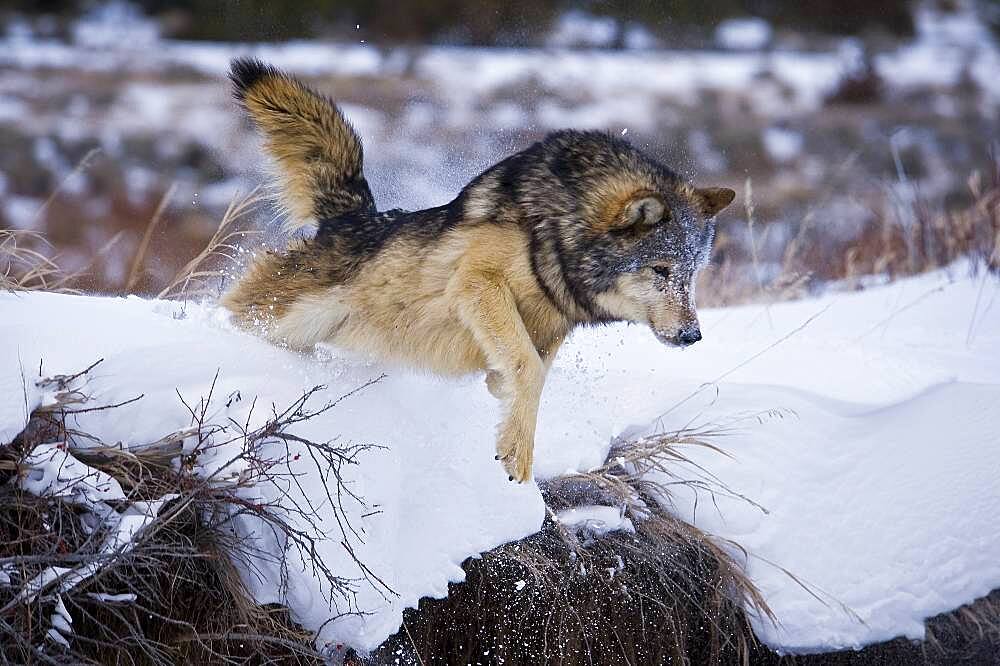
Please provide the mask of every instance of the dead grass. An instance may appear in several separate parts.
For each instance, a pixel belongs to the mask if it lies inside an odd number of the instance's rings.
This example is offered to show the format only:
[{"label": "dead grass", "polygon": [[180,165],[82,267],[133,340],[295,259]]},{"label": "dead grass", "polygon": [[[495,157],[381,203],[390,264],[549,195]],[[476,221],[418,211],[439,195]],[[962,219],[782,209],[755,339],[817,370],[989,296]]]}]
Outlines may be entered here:
[{"label": "dead grass", "polygon": [[755,640],[742,610],[732,597],[734,580],[716,553],[666,514],[658,513],[637,526],[634,534],[618,532],[594,539],[585,546],[570,547],[558,525],[549,519],[539,533],[465,562],[466,582],[450,585],[447,599],[422,599],[418,609],[404,613],[404,627],[365,662],[372,664],[705,664],[740,663]]},{"label": "dead grass", "polygon": [[871,215],[854,237],[837,238],[815,224],[814,213],[823,203],[822,199],[804,214],[796,227],[796,233],[784,243],[778,255],[768,258],[773,269],[769,275],[762,267],[765,262],[759,247],[763,235],[754,233],[762,227],[756,218],[751,183],[747,182],[744,205],[747,217],[745,241],[735,235],[735,224],[721,229],[716,239],[715,260],[703,274],[698,290],[700,302],[712,307],[752,302],[768,304],[800,298],[831,282],[848,289],[859,289],[873,281],[891,281],[943,268],[965,258],[971,271],[1000,275],[1000,164],[994,159],[989,172],[973,172],[967,183],[968,204],[949,209],[935,205],[920,196],[919,191],[905,180],[885,186],[879,196],[867,202]]},{"label": "dead grass", "polygon": [[1000,273],[1000,165],[995,165],[987,183],[979,171],[970,176],[968,186],[973,202],[968,206],[952,211],[935,210],[914,191],[911,197],[901,201],[887,196],[880,209],[876,211],[875,222],[864,229],[861,235],[845,249],[840,271],[845,279],[856,281],[860,276],[873,275],[896,279],[946,266],[963,257],[968,258],[974,267],[983,268],[995,274]]},{"label": "dead grass", "polygon": [[[77,293],[88,287],[119,293],[147,294],[156,283],[148,266],[152,261],[149,252],[154,234],[165,217],[174,188],[169,188],[160,199],[132,256],[127,277],[118,287],[111,286],[99,276],[107,272],[109,256],[120,248],[129,231],[123,228],[113,235],[80,266],[72,271],[63,270],[59,256],[43,234],[34,231],[0,229],[0,288],[9,291],[38,290]],[[160,286],[155,294],[157,298],[184,299],[217,296],[247,240],[260,232],[248,228],[248,217],[264,198],[258,188],[247,194],[235,197],[223,214],[213,234],[199,251]]]},{"label": "dead grass", "polygon": [[224,213],[215,232],[201,252],[191,259],[157,295],[157,298],[194,298],[199,296],[218,295],[219,286],[227,274],[222,265],[232,265],[241,249],[238,242],[259,232],[240,228],[246,217],[264,197],[259,188],[255,188],[249,194],[234,199]]},{"label": "dead grass", "polygon": [[0,287],[8,291],[33,290],[54,290],[64,276],[56,263],[34,247],[46,244],[43,235],[29,231],[0,229],[0,260],[4,264],[0,276]]},{"label": "dead grass", "polygon": [[138,283],[152,236],[158,226],[169,203],[176,190],[176,184],[172,184],[163,195],[148,224],[133,258],[124,290],[128,293],[133,293]]},{"label": "dead grass", "polygon": [[[619,443],[612,448],[606,464],[594,470],[541,483],[549,515],[539,533],[465,562],[466,582],[450,586],[447,599],[422,599],[418,609],[405,612],[403,628],[366,661],[371,664],[745,664],[756,644],[747,613],[772,621],[771,611],[738,562],[744,555],[736,544],[718,541],[672,514],[665,506],[675,482],[709,492],[730,492],[705,474],[698,481],[677,474],[683,467],[692,465],[682,450],[690,446],[714,447],[706,441],[707,433],[683,432]],[[560,524],[557,512],[584,504],[616,507],[635,529],[598,534]]]},{"label": "dead grass", "polygon": [[[236,561],[250,567],[259,553],[230,527],[242,514],[254,517],[300,553],[313,552],[315,535],[292,525],[284,518],[292,512],[308,521],[317,519],[292,502],[267,504],[247,499],[238,489],[268,480],[289,483],[273,460],[260,458],[260,445],[293,437],[285,428],[333,407],[309,408],[313,390],[254,430],[236,427],[235,434],[224,436],[222,428],[205,420],[213,398],[211,393],[190,406],[191,426],[138,449],[107,446],[73,426],[73,414],[116,408],[120,405],[95,405],[82,389],[82,379],[96,364],[78,374],[39,380],[57,395],[55,404],[36,410],[25,430],[11,444],[0,449],[0,568],[9,579],[0,589],[0,664],[48,663],[55,664],[242,664],[246,663],[321,664],[325,658],[313,647],[313,635],[294,624],[285,608],[259,605],[251,599],[237,570]],[[33,494],[21,488],[30,454],[45,443],[118,481],[128,500],[110,500],[95,508],[66,493]],[[110,517],[137,501],[163,501],[157,517],[125,544],[108,549],[109,531],[98,517],[105,510]],[[335,494],[350,491],[340,486],[340,470],[369,447],[312,442],[296,437],[308,450]],[[241,453],[229,463],[245,462],[253,473],[234,481],[193,473],[195,460],[213,447],[241,441]],[[317,562],[313,574],[327,583],[341,610],[351,608],[354,584]],[[51,635],[53,609],[62,603],[74,620],[65,647]]]}]

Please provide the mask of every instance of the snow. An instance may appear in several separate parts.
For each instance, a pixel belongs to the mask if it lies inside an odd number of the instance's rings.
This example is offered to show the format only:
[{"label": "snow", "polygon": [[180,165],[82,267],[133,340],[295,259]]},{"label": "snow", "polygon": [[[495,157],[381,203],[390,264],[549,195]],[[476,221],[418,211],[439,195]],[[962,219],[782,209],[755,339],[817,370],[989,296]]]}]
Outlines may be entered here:
[{"label": "snow", "polygon": [[988,24],[977,16],[977,8],[972,0],[957,0],[950,11],[939,8],[932,3],[925,3],[915,8],[914,19],[918,40],[925,42],[966,47],[979,44],[987,44],[993,41]]},{"label": "snow", "polygon": [[[1000,586],[1000,537],[994,525],[1000,506],[1000,438],[995,423],[1000,394],[1000,286],[995,279],[967,280],[963,268],[906,281],[856,294],[835,294],[817,300],[703,313],[704,341],[680,354],[664,354],[651,338],[611,330],[588,332],[586,344],[578,337],[560,358],[590,358],[607,349],[607,363],[588,364],[589,379],[570,369],[581,393],[602,385],[585,403],[587,415],[619,415],[610,431],[636,437],[686,426],[721,432],[713,439],[732,459],[693,446],[686,454],[725,486],[763,506],[767,513],[738,498],[717,496],[718,511],[707,497],[679,489],[671,505],[679,514],[710,533],[734,540],[750,553],[749,572],[782,623],[778,628],[759,620],[754,627],[768,645],[792,652],[854,647],[899,636],[923,638],[923,619],[966,603]],[[566,443],[550,436],[559,426],[544,405],[539,466],[552,474],[567,467]],[[810,592],[791,581],[781,567],[809,585]],[[700,473],[694,468],[676,473],[696,479]],[[582,467],[594,464],[598,455],[577,462]]]},{"label": "snow", "polygon": [[78,44],[92,48],[103,48],[112,47],[126,41],[134,48],[144,46],[154,46],[159,37],[159,29],[156,21],[143,16],[137,7],[121,0],[114,1],[98,5],[75,22],[72,27],[73,40]]},{"label": "snow", "polygon": [[560,16],[546,41],[549,46],[556,47],[608,47],[612,45],[618,30],[617,23],[612,17],[599,17],[580,10],[571,10]]},{"label": "snow", "polygon": [[36,446],[24,461],[24,472],[20,480],[21,488],[40,496],[62,497],[78,503],[92,504],[98,502],[125,499],[125,494],[117,481],[104,472],[92,468],[75,459],[67,450],[64,442],[57,443],[44,443]]},{"label": "snow", "polygon": [[115,511],[105,504],[98,502],[83,504],[90,508],[109,533],[99,548],[95,557],[76,567],[50,566],[43,570],[26,584],[19,594],[18,598],[31,600],[54,584],[59,591],[69,591],[97,573],[104,564],[130,551],[145,528],[152,524],[164,505],[178,496],[168,494],[156,500],[131,502],[120,512]]},{"label": "snow", "polygon": [[804,140],[801,133],[781,127],[768,127],[763,131],[762,138],[765,149],[770,157],[777,162],[787,162],[801,154]]},{"label": "snow", "polygon": [[[856,60],[857,39],[842,39],[842,47],[824,51],[764,50],[771,37],[771,27],[759,18],[725,20],[719,27],[716,41],[727,50],[654,49],[654,40],[635,25],[626,27],[625,45],[636,50],[616,51],[555,48],[517,49],[434,46],[419,50],[368,45],[293,41],[282,43],[224,43],[159,40],[150,48],[147,34],[141,29],[135,39],[114,39],[110,45],[98,47],[47,40],[0,39],[0,64],[21,69],[48,67],[108,72],[163,72],[175,67],[189,69],[219,81],[235,56],[255,56],[296,74],[311,76],[397,77],[405,73],[427,83],[429,95],[441,97],[441,107],[456,118],[480,109],[482,102],[508,86],[525,85],[569,99],[592,99],[614,104],[620,95],[653,99],[671,98],[697,109],[701,91],[743,92],[756,86],[761,73],[769,73],[793,95],[783,103],[800,112],[816,111]],[[890,89],[900,90],[958,83],[966,70],[994,104],[1000,102],[1000,78],[993,75],[1000,65],[1000,51],[986,27],[967,12],[939,16],[918,12],[918,39],[875,55],[873,64]],[[571,44],[602,45],[615,38],[616,21],[572,11],[565,14],[551,38],[559,47]],[[658,107],[650,110],[643,122],[650,128],[656,127]]]},{"label": "snow", "polygon": [[46,632],[46,636],[51,640],[60,644],[67,648],[71,647],[70,646],[69,642],[57,629],[53,627]]},{"label": "snow", "polygon": [[[356,608],[329,606],[329,591],[318,585],[309,565],[292,552],[286,572],[267,560],[257,563],[257,572],[246,580],[261,602],[285,602],[307,628],[320,631],[319,645],[346,643],[364,649],[374,648],[399,627],[404,607],[415,606],[421,597],[446,595],[448,583],[464,579],[460,564],[467,558],[537,531],[545,513],[536,487],[511,484],[493,456],[495,424],[500,413],[481,381],[471,377],[454,383],[425,375],[393,371],[391,376],[314,420],[300,424],[294,433],[321,442],[339,436],[340,441],[379,444],[389,449],[369,453],[360,465],[344,470],[349,488],[367,503],[351,506],[350,520],[362,539],[350,542],[357,555],[396,593],[383,595],[377,587],[358,583]],[[79,428],[105,441],[140,446],[192,425],[178,393],[192,404],[208,394],[217,370],[216,395],[229,396],[238,390],[244,398],[226,407],[220,401],[212,417],[223,424],[229,418],[256,428],[270,416],[270,404],[283,408],[314,386],[325,384],[329,387],[316,396],[317,409],[382,373],[386,369],[326,352],[304,357],[230,330],[215,308],[154,301],[34,294],[0,294],[0,339],[18,341],[5,349],[0,384],[5,398],[0,404],[0,421],[6,441],[25,424],[25,400],[31,409],[46,398],[35,385],[40,362],[46,375],[105,359],[85,386],[97,404],[112,404],[144,394],[143,399],[118,409],[77,415]],[[319,544],[317,556],[340,576],[362,580],[364,575],[347,553],[338,535]],[[220,477],[238,477],[242,469],[224,467],[234,451],[218,447],[199,462],[205,475],[221,471]],[[291,469],[312,476],[295,499],[324,497],[323,480],[305,455]],[[267,548],[270,531],[245,518],[238,526],[244,535],[255,534]],[[64,345],[65,321],[80,322],[72,347]],[[336,530],[335,517],[328,506],[319,507],[326,531]],[[258,488],[262,502],[275,497],[283,488]],[[370,611],[371,616],[350,615],[328,624],[330,617],[354,610]],[[459,422],[453,418],[455,405],[463,404],[470,414]],[[50,572],[34,589],[67,572]],[[290,576],[287,593],[281,593],[281,575]],[[259,408],[250,410],[256,396]]]},{"label": "snow", "polygon": [[122,593],[118,594],[100,593],[92,593],[87,594],[92,598],[98,601],[109,603],[128,603],[135,602],[137,597],[134,593]]},{"label": "snow", "polygon": [[650,50],[661,46],[659,40],[644,26],[640,24],[636,24],[628,27],[625,31],[623,40],[625,48],[635,50]]},{"label": "snow", "polygon": [[[577,331],[557,356],[542,398],[536,444],[535,477],[549,477],[602,464],[612,439],[689,428],[701,431],[728,455],[691,445],[684,453],[733,492],[710,497],[679,485],[666,503],[677,514],[747,550],[746,569],[781,622],[777,627],[755,617],[755,629],[766,643],[783,651],[800,652],[858,646],[899,636],[922,638],[924,618],[955,608],[1000,587],[1000,535],[994,527],[999,508],[1000,440],[995,426],[1000,390],[1000,283],[961,264],[944,271],[856,292],[831,291],[818,299],[701,312],[704,341],[684,351],[665,348],[643,327],[622,325]],[[479,375],[448,380],[383,365],[329,348],[302,356],[232,330],[225,315],[211,305],[32,293],[0,295],[0,337],[9,342],[0,361],[0,431],[7,439],[24,424],[26,411],[48,399],[35,384],[38,374],[73,373],[104,357],[82,387],[99,405],[145,396],[119,409],[78,414],[76,427],[107,440],[135,447],[191,425],[174,389],[191,402],[205,396],[217,371],[216,396],[241,391],[242,401],[214,403],[212,418],[260,425],[271,409],[250,410],[250,404],[285,406],[319,383],[328,387],[316,396],[317,407],[384,373],[388,376],[293,431],[303,437],[383,445],[344,470],[351,489],[366,501],[346,508],[359,537],[348,539],[359,556],[398,596],[358,583],[357,606],[371,615],[338,617],[310,570],[290,552],[288,588],[262,563],[263,577],[246,577],[259,600],[287,603],[297,620],[327,641],[371,649],[399,627],[402,611],[423,596],[444,596],[449,582],[462,580],[462,560],[538,530],[545,510],[535,484],[511,485],[492,456],[498,410]],[[559,521],[576,529],[630,529],[617,507],[580,507],[559,513]],[[361,578],[336,531],[317,548],[322,560],[341,575]],[[289,463],[315,497],[324,491],[314,467]],[[678,467],[677,476],[695,479],[706,472]],[[264,486],[255,489],[265,501],[280,490]],[[67,322],[72,322],[72,344],[67,344]]]},{"label": "snow", "polygon": [[560,524],[575,531],[581,531],[589,535],[601,536],[614,531],[623,531],[634,533],[635,529],[631,520],[625,516],[623,508],[597,505],[586,505],[563,510],[556,514],[555,520]]},{"label": "snow", "polygon": [[[764,401],[785,410],[782,418],[766,417],[751,429],[743,427],[726,439],[727,451],[738,452],[735,465],[696,455],[694,460],[712,464],[711,472],[768,509],[767,515],[742,501],[719,497],[717,511],[685,502],[681,513],[708,531],[732,537],[752,554],[750,573],[769,603],[780,609],[781,627],[764,626],[762,640],[794,652],[858,646],[900,635],[923,638],[923,619],[988,593],[1000,583],[995,517],[1000,508],[996,484],[1000,447],[991,409],[1000,403],[1000,387],[959,381],[929,388],[908,399],[884,406],[860,405],[781,388],[726,391],[726,409],[750,412]],[[819,594],[827,606],[819,605],[809,591],[790,583],[776,564],[792,572]],[[721,415],[718,409],[700,405],[707,420]]]},{"label": "snow", "polygon": [[0,121],[7,123],[15,121],[29,112],[28,106],[21,100],[9,95],[0,94]]},{"label": "snow", "polygon": [[771,41],[772,31],[770,24],[763,19],[756,17],[725,19],[718,24],[715,33],[716,43],[723,48],[734,50],[757,50],[763,48]]},{"label": "snow", "polygon": [[38,213],[44,202],[32,197],[9,195],[4,198],[2,213],[13,228],[29,230],[34,228],[38,220]]},{"label": "snow", "polygon": [[60,595],[56,595],[56,603],[54,612],[50,618],[50,622],[53,627],[46,633],[50,638],[68,648],[69,643],[66,637],[72,634],[72,624],[73,620]]}]

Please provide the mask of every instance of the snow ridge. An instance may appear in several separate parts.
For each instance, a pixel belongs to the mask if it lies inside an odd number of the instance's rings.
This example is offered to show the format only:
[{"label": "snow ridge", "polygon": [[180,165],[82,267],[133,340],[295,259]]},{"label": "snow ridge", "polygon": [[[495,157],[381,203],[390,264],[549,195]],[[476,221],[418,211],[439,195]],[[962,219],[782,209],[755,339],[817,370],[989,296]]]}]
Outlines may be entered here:
[{"label": "snow ridge", "polygon": [[[696,497],[689,487],[675,487],[670,509],[711,534],[735,541],[749,552],[748,573],[780,620],[778,627],[758,619],[754,629],[771,647],[794,652],[858,646],[898,636],[923,637],[923,619],[970,601],[1000,586],[1000,535],[994,525],[999,508],[1000,440],[995,425],[1000,396],[1000,283],[961,266],[857,293],[831,293],[819,299],[702,312],[705,340],[687,351],[667,350],[641,327],[616,326],[577,332],[560,352],[542,398],[534,474],[539,478],[600,466],[613,440],[696,426],[718,433],[715,443],[731,457],[693,446],[689,457],[735,493],[733,497]],[[118,409],[77,414],[74,425],[106,441],[137,447],[189,426],[191,416],[176,395],[192,400],[207,395],[214,380],[216,395],[241,394],[243,400],[214,403],[212,418],[260,426],[272,405],[287,405],[315,386],[324,385],[316,400],[328,403],[384,373],[386,377],[294,430],[304,438],[380,445],[347,471],[345,481],[363,502],[348,507],[357,535],[349,545],[395,594],[358,584],[355,604],[368,615],[339,615],[304,561],[289,562],[287,587],[279,584],[280,571],[267,569],[245,579],[258,601],[287,603],[297,621],[318,632],[318,646],[339,643],[372,649],[398,628],[404,610],[424,596],[444,596],[448,583],[463,580],[462,560],[537,531],[545,512],[535,484],[511,485],[492,457],[497,407],[479,376],[447,380],[379,364],[327,348],[301,356],[231,329],[224,313],[210,305],[38,293],[0,294],[0,413],[0,433],[8,442],[24,425],[29,412],[51,398],[36,384],[40,364],[44,375],[76,372],[100,358],[106,359],[86,380],[86,392],[103,405],[145,396]],[[34,451],[23,484],[34,492],[72,493],[95,506],[122,489],[82,468],[81,485],[63,483],[73,456],[53,445]],[[560,514],[561,522],[588,533],[633,527],[610,507],[586,507]],[[350,578],[365,578],[336,537],[319,544],[324,564]],[[138,506],[121,520],[109,548],[135,537],[158,506]],[[283,548],[249,519],[236,526],[275,553]],[[288,463],[303,474],[303,493],[318,498],[325,492],[322,476]],[[289,489],[258,487],[262,501]],[[811,588],[806,592],[779,568],[790,570]],[[52,621],[57,635],[72,621],[61,617]]]}]

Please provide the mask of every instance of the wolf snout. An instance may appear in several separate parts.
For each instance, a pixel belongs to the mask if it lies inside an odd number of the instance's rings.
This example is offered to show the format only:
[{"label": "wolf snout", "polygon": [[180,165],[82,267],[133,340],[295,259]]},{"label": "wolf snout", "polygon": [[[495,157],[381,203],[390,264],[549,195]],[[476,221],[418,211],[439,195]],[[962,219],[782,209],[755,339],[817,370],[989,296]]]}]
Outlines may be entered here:
[{"label": "wolf snout", "polygon": [[699,327],[695,327],[682,329],[675,332],[659,331],[654,328],[654,333],[660,342],[668,346],[676,347],[680,348],[687,347],[703,339]]},{"label": "wolf snout", "polygon": [[701,340],[702,336],[699,328],[695,328],[684,330],[678,333],[676,337],[676,344],[681,347],[687,347]]}]

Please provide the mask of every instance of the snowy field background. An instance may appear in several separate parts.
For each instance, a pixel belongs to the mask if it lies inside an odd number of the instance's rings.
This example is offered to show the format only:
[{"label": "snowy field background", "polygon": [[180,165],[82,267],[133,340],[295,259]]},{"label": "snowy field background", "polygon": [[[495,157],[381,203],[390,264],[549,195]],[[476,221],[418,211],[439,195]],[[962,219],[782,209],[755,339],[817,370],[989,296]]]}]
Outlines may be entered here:
[{"label": "snowy field background", "polygon": [[[860,646],[901,635],[921,639],[924,619],[972,601],[1000,586],[1000,534],[996,529],[1000,444],[995,422],[1000,396],[1000,286],[994,278],[970,276],[968,265],[856,293],[833,292],[820,299],[703,312],[704,342],[686,351],[664,349],[646,329],[624,325],[576,332],[560,353],[543,394],[536,451],[536,479],[601,465],[612,439],[688,428],[718,433],[710,438],[726,455],[693,447],[685,453],[699,466],[677,471],[681,478],[705,478],[707,470],[735,495],[696,496],[683,486],[669,499],[679,516],[746,549],[748,570],[781,624],[756,619],[755,630],[769,646],[795,652]],[[288,404],[317,384],[329,385],[316,400],[329,401],[384,373],[387,377],[294,431],[300,436],[382,444],[349,470],[351,489],[367,502],[348,509],[359,534],[355,552],[399,597],[381,595],[375,586],[358,585],[357,604],[373,615],[326,622],[335,615],[307,567],[293,559],[287,593],[279,593],[278,572],[246,578],[259,601],[287,603],[306,629],[320,629],[319,642],[373,649],[398,628],[403,608],[446,593],[448,581],[461,581],[463,559],[539,530],[545,510],[535,484],[511,485],[493,458],[493,426],[499,414],[480,376],[450,381],[379,365],[329,349],[299,356],[229,328],[226,315],[210,305],[26,293],[0,295],[4,348],[0,431],[8,441],[47,396],[34,386],[39,375],[70,374],[105,358],[82,388],[99,405],[145,397],[121,408],[75,416],[77,427],[106,441],[137,448],[190,425],[191,417],[174,390],[193,403],[207,394],[218,370],[215,395],[244,397],[230,406],[216,403],[211,420],[259,424],[269,416],[268,403]],[[335,537],[321,544],[320,557],[343,575],[364,578]],[[303,492],[321,494],[323,482],[304,459],[287,463],[306,475]],[[216,448],[198,462],[207,474],[233,453]],[[247,521],[239,526],[250,535],[261,527]],[[66,346],[67,322],[72,322],[73,345]],[[42,471],[63,459],[37,461]],[[326,509],[323,528],[334,526]]]},{"label": "snowy field background", "polygon": [[[91,290],[122,292],[146,227],[164,197],[165,207],[134,291],[155,295],[183,263],[203,247],[232,197],[259,184],[264,171],[258,141],[231,101],[225,74],[231,57],[256,54],[337,97],[366,143],[366,173],[380,208],[414,208],[445,204],[476,173],[556,128],[600,128],[621,134],[702,185],[728,184],[743,196],[747,179],[752,183],[759,268],[765,281],[809,274],[812,287],[854,271],[842,261],[852,243],[871,244],[887,226],[913,227],[918,212],[966,205],[971,199],[968,180],[977,171],[991,182],[993,141],[1000,131],[1000,50],[978,4],[968,1],[945,11],[932,1],[916,5],[912,38],[810,37],[773,29],[765,22],[746,19],[722,22],[701,47],[670,48],[650,38],[625,39],[625,49],[610,50],[607,23],[575,13],[557,27],[546,47],[492,48],[374,43],[369,40],[265,43],[183,41],[163,38],[157,25],[117,3],[78,20],[63,40],[37,34],[28,26],[12,22],[0,47],[0,226],[45,232],[68,270],[90,267],[76,284]],[[737,275],[751,258],[745,212],[737,209],[722,218],[715,267],[731,262]],[[789,262],[788,244],[801,236],[829,252]],[[726,304],[745,296],[734,290],[702,290],[711,303]],[[274,230],[273,212],[262,209],[254,222]]]}]

